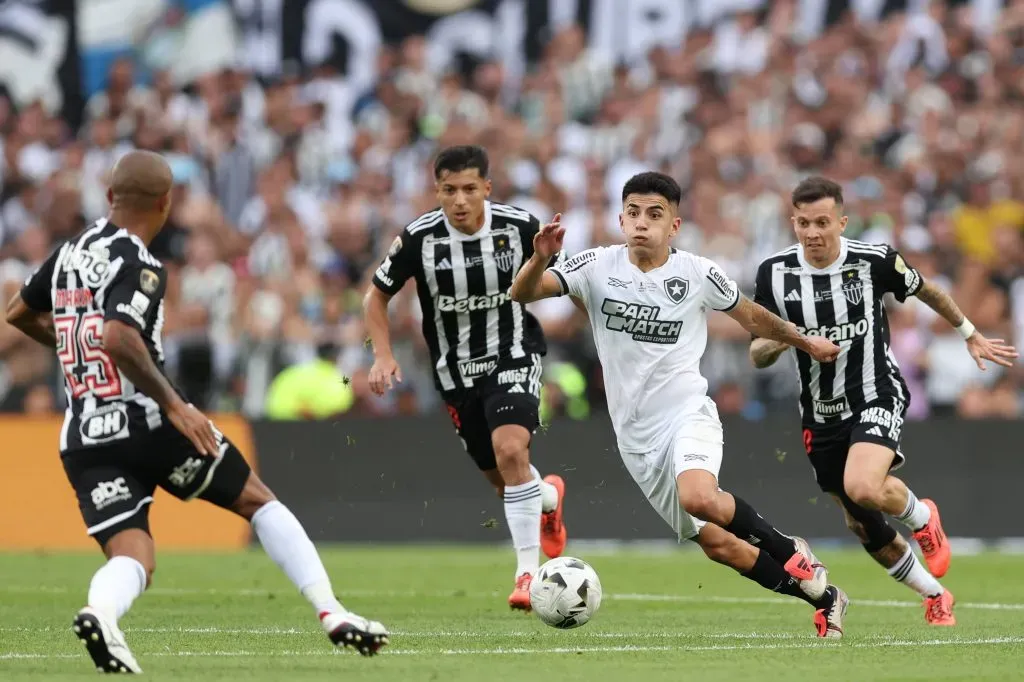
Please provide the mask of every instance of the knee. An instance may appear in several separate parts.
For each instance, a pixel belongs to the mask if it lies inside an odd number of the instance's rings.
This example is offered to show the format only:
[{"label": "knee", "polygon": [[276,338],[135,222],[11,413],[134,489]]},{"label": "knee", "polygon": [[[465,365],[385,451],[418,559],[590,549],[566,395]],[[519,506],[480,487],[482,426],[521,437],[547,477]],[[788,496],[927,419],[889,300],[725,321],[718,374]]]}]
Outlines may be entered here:
[{"label": "knee", "polygon": [[146,575],[146,588],[152,585],[156,566],[155,565],[155,559],[151,559],[145,562],[142,562]]},{"label": "knee", "polygon": [[844,483],[844,487],[846,494],[855,504],[871,509],[877,508],[879,499],[881,492],[881,486],[874,481],[860,476],[847,477]]},{"label": "knee", "polygon": [[528,453],[528,440],[513,437],[494,438],[493,446],[496,460],[499,471],[503,472],[520,468],[527,467],[529,462]]},{"label": "knee", "polygon": [[689,515],[702,520],[718,523],[720,520],[718,510],[718,491],[699,489],[680,492],[680,501],[681,505]]}]

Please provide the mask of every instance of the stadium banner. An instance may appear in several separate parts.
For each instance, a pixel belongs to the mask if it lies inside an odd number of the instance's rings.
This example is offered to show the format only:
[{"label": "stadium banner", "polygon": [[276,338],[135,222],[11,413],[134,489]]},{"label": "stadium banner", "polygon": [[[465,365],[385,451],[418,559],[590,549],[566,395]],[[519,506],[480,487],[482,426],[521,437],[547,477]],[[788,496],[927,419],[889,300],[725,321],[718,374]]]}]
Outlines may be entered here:
[{"label": "stadium banner", "polygon": [[[0,415],[0,431],[3,443],[0,450],[0,551],[95,549],[97,544],[87,535],[74,492],[66,478],[58,451],[58,440],[64,416],[36,418]],[[151,507],[150,527],[161,549],[204,550],[230,550],[248,547],[251,527],[246,521],[202,501],[185,503],[158,489]],[[217,415],[214,419],[219,429],[239,447],[255,469],[256,452],[250,427],[245,420],[236,415]]]},{"label": "stadium banner", "polygon": [[[502,503],[466,454],[446,418],[440,416],[417,418],[346,418],[331,422],[256,423],[252,426],[260,451],[261,474],[280,499],[294,511],[315,541],[382,542],[508,542]],[[1024,536],[1024,527],[1013,507],[1024,472],[1024,460],[1015,451],[1024,437],[1024,424],[1016,421],[991,422],[937,420],[905,424],[903,449],[909,459],[899,474],[920,495],[938,500],[949,536],[992,538]],[[559,473],[567,483],[566,522],[571,538],[620,541],[672,539],[671,532],[649,505],[620,462],[608,417],[595,417],[588,421],[557,421],[534,438],[531,457],[542,474]],[[782,530],[814,538],[853,540],[835,503],[818,489],[803,449],[798,417],[789,414],[760,422],[725,419],[725,454],[721,477],[722,487],[745,498]]]}]

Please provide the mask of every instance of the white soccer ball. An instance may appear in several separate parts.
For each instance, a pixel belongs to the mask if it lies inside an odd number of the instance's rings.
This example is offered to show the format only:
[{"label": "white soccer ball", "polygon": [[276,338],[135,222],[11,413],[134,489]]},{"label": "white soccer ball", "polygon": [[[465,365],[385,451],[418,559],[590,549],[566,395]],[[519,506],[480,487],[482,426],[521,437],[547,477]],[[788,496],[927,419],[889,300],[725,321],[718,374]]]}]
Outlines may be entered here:
[{"label": "white soccer ball", "polygon": [[531,609],[546,625],[561,629],[572,629],[586,624],[599,609],[602,597],[602,588],[598,575],[590,565],[580,559],[569,557],[561,557],[549,561],[540,568],[530,587]]}]

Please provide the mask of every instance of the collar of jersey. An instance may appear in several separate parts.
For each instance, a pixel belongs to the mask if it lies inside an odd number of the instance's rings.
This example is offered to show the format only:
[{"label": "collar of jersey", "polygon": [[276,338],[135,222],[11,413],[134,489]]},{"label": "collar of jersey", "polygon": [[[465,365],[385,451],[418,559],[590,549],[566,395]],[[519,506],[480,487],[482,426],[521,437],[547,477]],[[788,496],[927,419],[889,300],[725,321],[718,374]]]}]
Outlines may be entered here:
[{"label": "collar of jersey", "polygon": [[840,251],[835,261],[824,268],[818,268],[809,263],[804,256],[803,245],[798,245],[797,252],[799,263],[805,269],[814,273],[825,274],[831,274],[839,270],[845,262],[847,256],[848,246],[848,240],[844,237],[840,237]]},{"label": "collar of jersey", "polygon": [[471,235],[463,233],[452,226],[445,214],[444,218],[444,224],[450,236],[454,239],[464,241],[476,240],[488,235],[491,228],[492,218],[491,201],[484,201],[484,223],[480,230]]}]

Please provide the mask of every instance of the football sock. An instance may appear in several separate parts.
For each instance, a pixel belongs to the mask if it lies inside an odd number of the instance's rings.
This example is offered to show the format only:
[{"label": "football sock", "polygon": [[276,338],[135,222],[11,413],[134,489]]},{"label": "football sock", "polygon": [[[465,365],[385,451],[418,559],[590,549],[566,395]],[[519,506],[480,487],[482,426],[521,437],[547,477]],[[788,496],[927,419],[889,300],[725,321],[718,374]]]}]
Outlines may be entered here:
[{"label": "football sock", "polygon": [[905,584],[923,597],[933,597],[942,594],[944,589],[941,585],[918,560],[912,549],[908,547],[905,554],[887,571],[897,581]]},{"label": "football sock", "polygon": [[924,527],[930,520],[930,509],[918,499],[912,491],[908,489],[908,502],[903,512],[896,518],[913,531],[918,531]]},{"label": "football sock", "polygon": [[558,492],[554,485],[544,481],[536,468],[532,465],[529,466],[534,479],[538,481],[540,486],[542,504],[541,508],[543,513],[547,513],[556,510],[558,503]]},{"label": "football sock", "polygon": [[733,495],[735,502],[735,511],[733,519],[725,528],[729,532],[765,551],[779,564],[784,565],[796,552],[794,541],[777,530],[762,517],[747,503],[740,497]]},{"label": "football sock", "polygon": [[262,507],[252,516],[251,524],[265,551],[295,585],[318,613],[344,611],[343,607],[334,595],[330,581],[316,549],[298,520],[287,507],[275,499]]},{"label": "football sock", "polygon": [[114,556],[94,574],[90,584],[88,595],[88,605],[116,623],[129,609],[134,600],[145,590],[147,581],[146,571],[142,564],[134,558],[126,556]]},{"label": "football sock", "polygon": [[832,592],[828,590],[818,599],[813,599],[800,588],[798,581],[787,573],[781,564],[763,550],[759,550],[754,566],[747,572],[742,575],[771,591],[801,599],[810,604],[816,609],[830,608],[834,600]]},{"label": "football sock", "polygon": [[504,487],[504,510],[517,558],[516,578],[526,572],[536,576],[539,563],[540,524],[542,504],[541,499],[542,495],[539,482],[535,479],[524,484]]}]

